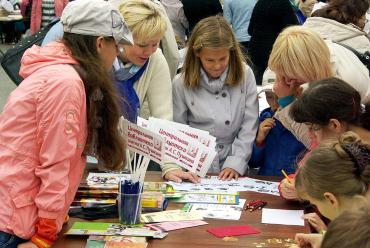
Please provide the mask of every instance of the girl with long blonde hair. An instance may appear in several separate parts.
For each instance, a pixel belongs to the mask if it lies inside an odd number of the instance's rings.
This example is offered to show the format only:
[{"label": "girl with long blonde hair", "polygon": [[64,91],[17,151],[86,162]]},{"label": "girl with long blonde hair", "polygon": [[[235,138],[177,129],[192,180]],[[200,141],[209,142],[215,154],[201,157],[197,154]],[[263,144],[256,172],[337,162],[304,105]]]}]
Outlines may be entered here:
[{"label": "girl with long blonde hair", "polygon": [[225,19],[219,15],[202,19],[195,27],[189,40],[187,52],[182,74],[173,82],[173,93],[174,121],[187,124],[196,128],[208,131],[216,138],[216,144],[217,155],[208,172],[218,173],[221,180],[229,180],[245,174],[248,168],[247,164],[251,155],[253,143],[256,135],[258,120],[258,110],[256,86],[254,75],[250,67],[246,65],[238,43],[231,28]]}]

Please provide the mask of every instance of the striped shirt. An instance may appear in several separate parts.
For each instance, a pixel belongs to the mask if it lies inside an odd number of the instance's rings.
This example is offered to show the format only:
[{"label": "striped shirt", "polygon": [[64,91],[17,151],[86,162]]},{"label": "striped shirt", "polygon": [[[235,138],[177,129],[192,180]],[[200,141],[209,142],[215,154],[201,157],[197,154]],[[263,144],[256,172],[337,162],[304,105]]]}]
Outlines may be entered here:
[{"label": "striped shirt", "polygon": [[55,17],[55,11],[54,0],[42,0],[42,16],[41,27],[44,27],[48,25]]}]

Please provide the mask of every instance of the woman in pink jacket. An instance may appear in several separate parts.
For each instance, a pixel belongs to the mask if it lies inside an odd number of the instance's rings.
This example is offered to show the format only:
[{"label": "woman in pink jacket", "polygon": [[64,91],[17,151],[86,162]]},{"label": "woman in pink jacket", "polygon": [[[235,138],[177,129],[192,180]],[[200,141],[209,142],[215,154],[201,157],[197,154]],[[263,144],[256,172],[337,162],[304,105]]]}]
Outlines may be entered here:
[{"label": "woman in pink jacket", "polygon": [[60,17],[66,5],[68,4],[69,0],[23,0],[21,3],[21,12],[23,17],[25,18],[27,6],[31,5],[30,22],[30,29],[32,35],[41,29],[41,28],[46,26],[52,19],[56,17]]},{"label": "woman in pink jacket", "polygon": [[61,18],[64,29],[63,39],[59,42],[53,42],[42,48],[35,46],[26,51],[22,59],[21,75],[25,79],[11,94],[0,117],[0,247],[50,247],[57,237],[81,179],[85,165],[85,155],[90,154],[97,156],[110,169],[119,168],[124,161],[124,142],[117,129],[120,112],[114,87],[108,72],[111,68],[117,55],[117,43],[132,44],[132,37],[125,25],[121,15],[109,2],[98,0],[78,0],[67,5]]}]

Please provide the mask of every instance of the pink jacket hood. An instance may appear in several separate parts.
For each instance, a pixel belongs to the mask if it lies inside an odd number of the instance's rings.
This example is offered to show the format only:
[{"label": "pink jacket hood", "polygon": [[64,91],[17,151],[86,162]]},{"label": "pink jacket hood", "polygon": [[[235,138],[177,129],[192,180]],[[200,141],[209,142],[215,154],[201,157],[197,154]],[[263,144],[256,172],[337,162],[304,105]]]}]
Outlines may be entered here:
[{"label": "pink jacket hood", "polygon": [[65,47],[64,43],[58,42],[52,42],[43,47],[40,47],[35,45],[30,48],[26,50],[21,60],[20,76],[24,78],[24,79],[39,69],[47,66],[59,64],[78,64],[71,56],[69,49]]}]

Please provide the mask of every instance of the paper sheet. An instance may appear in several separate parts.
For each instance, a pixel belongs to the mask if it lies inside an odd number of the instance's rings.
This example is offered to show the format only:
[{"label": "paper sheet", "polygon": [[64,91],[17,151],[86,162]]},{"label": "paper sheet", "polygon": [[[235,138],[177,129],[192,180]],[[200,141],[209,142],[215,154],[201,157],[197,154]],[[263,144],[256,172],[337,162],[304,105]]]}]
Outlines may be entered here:
[{"label": "paper sheet", "polygon": [[304,214],[303,210],[289,210],[273,209],[263,208],[262,211],[262,221],[260,222],[267,224],[274,224],[289,225],[293,225],[304,226],[304,219],[303,221],[302,217]]},{"label": "paper sheet", "polygon": [[76,221],[72,226],[65,234],[70,235],[112,235],[131,236],[135,236],[161,238],[165,237],[168,234],[160,231],[153,231],[146,227],[130,227],[116,223],[92,222],[80,222]]},{"label": "paper sheet", "polygon": [[200,203],[189,204],[188,209],[188,211],[192,213],[196,213],[200,214],[203,218],[222,219],[229,220],[238,220],[240,219],[243,208],[246,201],[245,199],[240,199],[238,205],[215,204],[198,204]]},{"label": "paper sheet", "polygon": [[217,176],[213,176],[213,177],[201,179],[201,183],[195,184],[188,182],[177,183],[175,182],[166,182],[169,184],[178,192],[205,192],[209,193],[214,192],[233,193],[237,192],[250,191],[269,194],[279,196],[278,186],[279,182],[274,182],[255,179],[246,177],[240,178],[238,180],[222,181],[217,178]]}]

